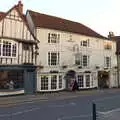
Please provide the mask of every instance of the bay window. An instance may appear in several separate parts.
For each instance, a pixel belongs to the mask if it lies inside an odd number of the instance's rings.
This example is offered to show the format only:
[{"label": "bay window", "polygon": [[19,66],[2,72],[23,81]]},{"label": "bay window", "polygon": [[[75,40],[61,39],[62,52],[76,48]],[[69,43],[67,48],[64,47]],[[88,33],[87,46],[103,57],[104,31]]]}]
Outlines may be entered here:
[{"label": "bay window", "polygon": [[17,48],[17,44],[14,42],[12,42],[8,40],[0,40],[0,56],[3,57],[16,57]]}]

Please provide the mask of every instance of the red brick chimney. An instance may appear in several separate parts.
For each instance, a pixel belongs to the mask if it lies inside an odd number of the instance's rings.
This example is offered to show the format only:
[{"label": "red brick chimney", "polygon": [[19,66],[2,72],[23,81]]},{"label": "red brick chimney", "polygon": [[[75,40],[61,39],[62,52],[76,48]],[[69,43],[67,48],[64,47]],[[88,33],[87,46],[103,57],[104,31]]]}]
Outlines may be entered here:
[{"label": "red brick chimney", "polygon": [[23,5],[21,1],[18,1],[17,7],[19,11],[23,14]]}]

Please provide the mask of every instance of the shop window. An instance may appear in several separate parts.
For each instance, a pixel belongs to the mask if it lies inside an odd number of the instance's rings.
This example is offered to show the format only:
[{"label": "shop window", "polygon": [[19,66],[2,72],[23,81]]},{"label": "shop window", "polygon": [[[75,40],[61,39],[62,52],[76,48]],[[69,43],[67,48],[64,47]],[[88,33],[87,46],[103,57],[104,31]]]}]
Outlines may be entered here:
[{"label": "shop window", "polygon": [[59,75],[59,88],[62,88],[62,75]]},{"label": "shop window", "polygon": [[41,76],[41,90],[48,90],[48,77],[46,76]]},{"label": "shop window", "polygon": [[57,87],[57,75],[52,75],[51,78],[51,89],[56,89]]},{"label": "shop window", "polygon": [[85,80],[86,78],[86,87],[90,87],[90,75],[86,75],[85,78],[86,76]]},{"label": "shop window", "polygon": [[83,75],[78,75],[78,86],[80,87],[84,87],[84,82]]}]

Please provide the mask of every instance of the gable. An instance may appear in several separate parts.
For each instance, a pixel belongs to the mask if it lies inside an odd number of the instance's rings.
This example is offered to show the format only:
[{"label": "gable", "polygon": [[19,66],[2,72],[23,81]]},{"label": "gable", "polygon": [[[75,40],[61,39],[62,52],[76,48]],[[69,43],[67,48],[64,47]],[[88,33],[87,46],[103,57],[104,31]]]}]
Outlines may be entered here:
[{"label": "gable", "polygon": [[35,41],[35,39],[28,26],[26,20],[25,16],[18,11],[16,7],[15,7],[9,11],[8,10],[8,14],[7,12],[5,17],[4,15],[4,17],[0,22],[0,36],[2,37],[6,37],[15,39],[26,40],[27,42],[27,40],[31,41],[29,40]]}]

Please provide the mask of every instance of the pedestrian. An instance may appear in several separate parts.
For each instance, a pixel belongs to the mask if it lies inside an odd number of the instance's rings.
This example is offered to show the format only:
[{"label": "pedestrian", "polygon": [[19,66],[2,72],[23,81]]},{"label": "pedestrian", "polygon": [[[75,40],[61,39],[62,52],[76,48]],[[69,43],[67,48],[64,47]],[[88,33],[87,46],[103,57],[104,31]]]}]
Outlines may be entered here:
[{"label": "pedestrian", "polygon": [[74,84],[72,90],[75,91],[75,90],[79,90],[78,84],[76,80],[75,79]]},{"label": "pedestrian", "polygon": [[14,88],[14,82],[11,80],[10,79],[9,88],[11,90],[15,89]]}]

